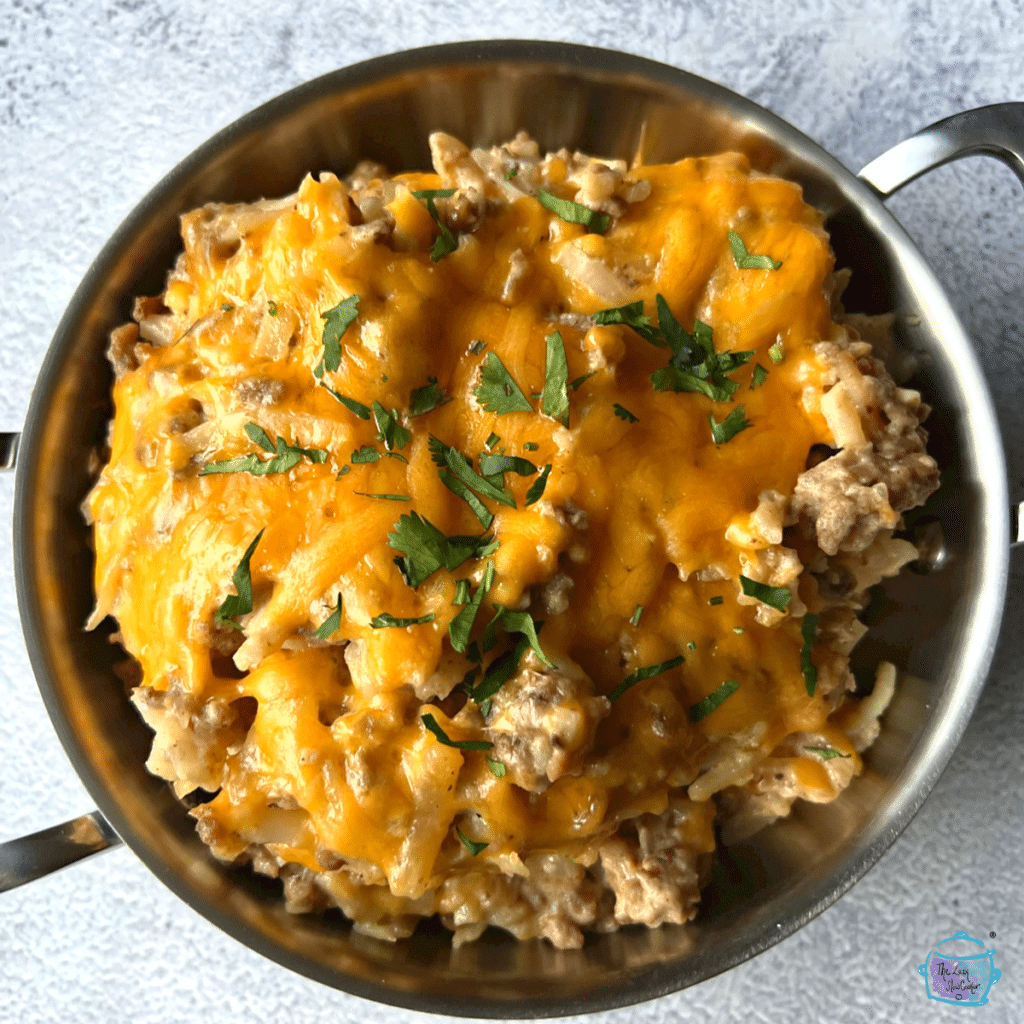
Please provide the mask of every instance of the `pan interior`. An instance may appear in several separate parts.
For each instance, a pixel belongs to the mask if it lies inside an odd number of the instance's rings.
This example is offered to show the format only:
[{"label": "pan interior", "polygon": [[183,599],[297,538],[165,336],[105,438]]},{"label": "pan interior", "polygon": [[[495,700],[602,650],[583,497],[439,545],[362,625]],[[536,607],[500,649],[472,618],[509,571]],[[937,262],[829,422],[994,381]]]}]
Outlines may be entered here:
[{"label": "pan interior", "polygon": [[[156,874],[194,907],[241,940],[294,970],[371,999],[453,1015],[513,1017],[575,1013],[637,1002],[697,982],[753,955],[796,929],[845,891],[881,854],[914,813],[953,750],[981,687],[998,627],[1006,571],[1005,476],[991,405],[962,329],[937,283],[907,238],[865,187],[802,135],[750,102],[682,72],[623,54],[558,44],[505,42],[438,47],[384,58],[328,75],[273,101],[219,134],[176,169],[144,200],[98,257],[60,325],[35,390],[20,459],[15,527],[21,614],[37,678],[60,738],[102,812]],[[429,166],[426,135],[441,128],[474,145],[500,142],[524,127],[546,148],[566,147],[629,159],[639,150],[651,163],[738,148],[758,169],[798,180],[809,201],[827,212],[838,264],[855,269],[846,307],[863,312],[897,311],[899,343],[918,357],[911,381],[933,407],[930,449],[944,470],[943,487],[917,519],[939,520],[949,548],[943,568],[928,575],[904,574],[888,588],[859,659],[893,659],[906,675],[863,776],[832,806],[799,806],[791,817],[722,856],[695,924],[594,936],[577,952],[488,932],[480,942],[453,950],[446,931],[429,923],[394,946],[355,934],[339,915],[300,919],[284,913],[277,883],[215,863],[167,786],[144,770],[151,739],[111,667],[118,657],[110,623],[90,634],[81,629],[92,604],[92,556],[80,505],[90,487],[89,454],[102,442],[111,413],[111,376],[103,355],[109,330],[129,318],[133,296],[159,292],[178,249],[177,216],[206,201],[248,201],[292,192],[304,174],[327,169],[343,175],[360,159],[375,159],[396,170]]]}]

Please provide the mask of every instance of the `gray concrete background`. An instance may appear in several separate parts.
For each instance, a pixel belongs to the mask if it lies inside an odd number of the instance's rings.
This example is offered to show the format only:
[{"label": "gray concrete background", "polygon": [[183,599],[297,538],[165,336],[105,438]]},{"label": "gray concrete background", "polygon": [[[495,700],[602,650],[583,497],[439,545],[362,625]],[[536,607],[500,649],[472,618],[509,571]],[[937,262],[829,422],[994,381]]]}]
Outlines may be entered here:
[{"label": "gray concrete background", "polygon": [[[70,296],[99,247],[147,189],[215,130],[282,90],[341,65],[406,47],[457,39],[534,36],[622,48],[703,74],[775,110],[855,169],[917,128],[966,107],[1023,97],[1024,7],[1011,0],[918,3],[742,0],[645,0],[523,0],[512,6],[488,0],[353,0],[347,3],[265,0],[243,2],[0,0],[0,429],[19,429],[45,347]],[[877,867],[835,906],[793,937],[751,962],[686,992],[590,1020],[765,1022],[784,1024],[1024,1019],[1024,841],[1024,709],[1021,637],[1024,620],[1024,560],[1017,551],[1002,639],[989,683],[959,750],[918,817]],[[123,849],[0,897],[0,1022],[346,1022],[372,1016],[383,1024],[431,1018],[373,1005],[298,978],[233,942],[180,902]],[[1006,440],[1013,497],[1024,498],[1024,443],[1021,258],[1024,217],[1021,186],[1003,166],[977,158],[929,175],[890,203],[934,266],[978,346]],[[91,809],[90,801],[64,757],[33,684],[18,622],[9,543],[0,554],[0,839],[35,830]],[[1003,976],[985,1009],[950,1008],[927,1000],[916,967],[933,943],[962,928],[996,946]],[[9,530],[14,481],[0,478],[0,529]]]}]

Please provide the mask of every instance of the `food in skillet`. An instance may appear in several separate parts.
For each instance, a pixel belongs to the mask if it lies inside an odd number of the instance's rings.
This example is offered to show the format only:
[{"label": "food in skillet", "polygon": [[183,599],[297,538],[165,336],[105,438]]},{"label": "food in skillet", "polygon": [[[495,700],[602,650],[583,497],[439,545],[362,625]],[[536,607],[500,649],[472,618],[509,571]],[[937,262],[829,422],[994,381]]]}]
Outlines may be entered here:
[{"label": "food in skillet", "polygon": [[161,297],[138,300],[135,322],[113,332],[110,354],[116,377],[109,457],[86,507],[95,527],[97,604],[91,626],[112,614],[140,676],[132,698],[156,735],[148,766],[190,804],[201,836],[217,856],[281,878],[290,910],[339,906],[360,931],[388,939],[408,935],[421,917],[437,913],[461,943],[491,925],[572,948],[587,931],[692,918],[715,850],[715,819],[728,842],[788,813],[794,800],[833,801],[857,773],[895,683],[895,668],[882,664],[871,697],[855,700],[848,655],[866,629],[857,618],[872,586],[917,556],[893,531],[938,485],[918,393],[897,387],[862,335],[884,336],[884,322],[844,315],[823,220],[792,183],[757,174],[735,153],[637,168],[564,151],[544,156],[525,134],[492,150],[472,150],[440,132],[431,137],[435,173],[389,174],[363,163],[345,180],[307,177],[294,196],[242,206],[209,205],[182,218],[184,249]]}]

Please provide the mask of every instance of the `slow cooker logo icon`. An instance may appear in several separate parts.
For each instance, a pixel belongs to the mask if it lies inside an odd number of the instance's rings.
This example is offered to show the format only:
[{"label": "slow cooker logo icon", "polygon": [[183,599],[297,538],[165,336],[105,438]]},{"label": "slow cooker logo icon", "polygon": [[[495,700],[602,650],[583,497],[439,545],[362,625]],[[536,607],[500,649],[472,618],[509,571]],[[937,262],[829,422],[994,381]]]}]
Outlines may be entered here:
[{"label": "slow cooker logo icon", "polygon": [[[934,949],[929,951],[926,961],[918,967],[918,971],[925,979],[927,994],[930,999],[966,1006],[979,1006],[988,1003],[987,995],[991,986],[1001,977],[1001,971],[994,966],[993,956],[997,950],[985,948],[985,942],[971,937],[966,931],[960,931],[951,937],[937,943]],[[982,952],[977,952],[970,944],[980,945]]]}]

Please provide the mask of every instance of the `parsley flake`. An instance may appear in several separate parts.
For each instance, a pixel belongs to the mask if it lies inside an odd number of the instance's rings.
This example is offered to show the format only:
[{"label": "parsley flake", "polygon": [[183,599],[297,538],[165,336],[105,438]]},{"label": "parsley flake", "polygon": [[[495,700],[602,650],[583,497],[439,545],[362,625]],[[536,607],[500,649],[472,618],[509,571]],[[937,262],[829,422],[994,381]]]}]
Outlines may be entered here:
[{"label": "parsley flake", "polygon": [[689,718],[692,723],[697,723],[711,714],[740,688],[734,680],[725,680],[716,690],[700,701],[689,708]]},{"label": "parsley flake", "polygon": [[549,668],[553,668],[554,664],[541,647],[538,638],[538,632],[541,625],[535,622],[528,612],[524,611],[511,610],[502,605],[495,605],[496,613],[493,619],[488,624],[484,636],[484,643],[485,651],[493,646],[493,638],[496,625],[500,625],[506,633],[519,633],[523,635],[539,659]]},{"label": "parsley flake", "polygon": [[453,649],[460,653],[466,653],[470,634],[483,599],[493,586],[495,575],[494,565],[492,561],[487,563],[481,582],[473,596],[449,625],[449,634]]},{"label": "parsley flake", "polygon": [[715,445],[720,445],[726,443],[742,431],[753,425],[746,419],[744,413],[744,405],[740,404],[731,412],[725,418],[721,423],[716,422],[712,413],[708,413],[708,420]]},{"label": "parsley flake", "polygon": [[552,469],[552,464],[549,464],[544,467],[536,481],[531,485],[526,494],[525,505],[529,506],[537,502],[543,495],[545,489],[546,483]]},{"label": "parsley flake", "polygon": [[739,578],[743,594],[756,599],[778,611],[785,612],[792,598],[792,594],[788,587],[773,587],[753,580],[741,574]]},{"label": "parsley flake", "polygon": [[617,685],[608,698],[611,703],[615,703],[626,692],[639,682],[653,677],[675,668],[684,663],[685,658],[680,655],[664,662],[638,669]]},{"label": "parsley flake", "polygon": [[627,409],[618,403],[614,403],[613,409],[616,416],[630,424],[639,422],[639,418]]},{"label": "parsley flake", "polygon": [[336,477],[336,480],[340,480],[344,476],[348,474],[351,470],[351,466],[347,464],[343,465]]},{"label": "parsley flake", "polygon": [[315,638],[326,641],[340,627],[342,608],[342,597],[340,591],[338,595],[336,609],[332,613],[313,634]]},{"label": "parsley flake", "polygon": [[816,689],[818,671],[811,658],[819,618],[818,614],[806,613],[801,624],[801,636],[803,642],[801,652],[801,668],[808,696],[813,697]]},{"label": "parsley flake", "polygon": [[752,373],[750,387],[751,391],[763,385],[768,375],[768,370],[759,363],[754,366]]},{"label": "parsley flake", "polygon": [[777,261],[766,255],[755,255],[749,254],[745,244],[737,233],[730,231],[727,235],[736,267],[740,269],[756,269],[777,270],[782,266],[782,262]]},{"label": "parsley flake", "polygon": [[326,460],[329,453],[320,449],[306,449],[288,444],[280,436],[273,443],[261,426],[250,422],[244,428],[250,439],[266,451],[272,453],[274,457],[265,461],[260,460],[255,454],[217,462],[209,463],[200,470],[199,476],[245,472],[258,476],[285,473],[299,464],[304,455],[312,463],[323,464]]},{"label": "parsley flake", "polygon": [[829,747],[826,748],[809,746],[802,749],[808,752],[816,754],[826,761],[836,758],[850,759],[853,755],[842,753],[836,749]]},{"label": "parsley flake", "polygon": [[476,740],[463,741],[451,739],[432,715],[428,713],[421,716],[421,720],[426,728],[444,745],[458,749],[482,751],[491,749],[494,745],[490,741]]},{"label": "parsley flake", "polygon": [[496,353],[490,352],[480,367],[479,375],[480,383],[472,389],[477,401],[485,410],[501,415],[516,412],[532,412],[533,408]]},{"label": "parsley flake", "polygon": [[223,303],[221,306],[221,310],[224,312],[230,312],[234,310],[234,305],[227,303]]},{"label": "parsley flake", "polygon": [[588,232],[602,234],[608,230],[612,219],[606,214],[594,210],[570,200],[563,199],[541,188],[537,194],[537,198],[541,205],[564,221],[583,225]]},{"label": "parsley flake", "polygon": [[486,347],[486,343],[482,340],[478,339],[471,342],[468,352],[475,355],[481,353]]},{"label": "parsley flake", "polygon": [[708,602],[709,606],[715,606],[723,604],[724,598],[721,596],[715,596],[710,598]]},{"label": "parsley flake", "polygon": [[667,343],[659,328],[652,324],[651,320],[643,312],[644,307],[642,300],[624,306],[602,310],[594,314],[591,319],[595,325],[607,325],[622,324],[630,327],[643,338],[658,347],[665,347]]},{"label": "parsley flake", "polygon": [[519,172],[519,166],[520,165],[516,164],[509,170],[504,174],[504,180],[509,181],[516,177]]},{"label": "parsley flake", "polygon": [[378,429],[377,440],[383,442],[389,452],[404,448],[411,439],[410,433],[399,422],[397,410],[393,410],[389,413],[378,401],[373,401],[372,407],[373,416]]},{"label": "parsley flake", "polygon": [[491,452],[501,439],[496,433],[492,432],[488,437],[485,443],[485,447]]},{"label": "parsley flake", "polygon": [[777,365],[781,363],[785,356],[783,341],[779,340],[769,348],[768,353],[773,363]]},{"label": "parsley flake", "polygon": [[352,492],[360,496],[365,496],[369,498],[399,501],[412,501],[411,496],[397,494],[358,492],[358,491]]},{"label": "parsley flake", "polygon": [[455,252],[458,247],[458,241],[449,228],[441,219],[435,204],[435,198],[447,198],[455,194],[456,189],[437,189],[435,190],[420,190],[411,192],[415,198],[426,201],[428,212],[441,231],[430,250],[431,261],[436,263],[445,256]]},{"label": "parsley flake", "polygon": [[353,452],[350,458],[350,462],[354,464],[373,463],[379,460],[381,454],[371,445],[366,445]]},{"label": "parsley flake", "polygon": [[388,628],[402,628],[410,626],[429,623],[433,621],[434,617],[433,612],[418,618],[396,618],[384,611],[371,619],[370,624],[373,629]]},{"label": "parsley flake", "polygon": [[580,386],[596,374],[598,372],[595,370],[576,378],[568,384],[569,389],[573,391],[577,390]]},{"label": "parsley flake", "polygon": [[414,511],[407,515],[402,515],[388,536],[388,545],[405,556],[394,560],[407,585],[414,589],[442,566],[452,572],[470,558],[484,558],[497,549],[498,543],[487,535],[466,537],[462,536],[448,537],[427,520]]},{"label": "parsley flake", "polygon": [[479,842],[472,840],[463,834],[459,828],[455,825],[455,831],[459,839],[471,855],[475,857],[490,845],[486,842]]},{"label": "parsley flake", "polygon": [[276,302],[271,299],[268,303],[268,312],[270,316],[275,317],[278,315],[278,307]]},{"label": "parsley flake", "polygon": [[496,454],[481,454],[480,459],[480,472],[485,477],[512,472],[522,476],[529,476],[538,472],[538,467],[525,458]]},{"label": "parsley flake", "polygon": [[321,382],[321,386],[331,394],[335,399],[341,403],[359,418],[363,420],[369,420],[371,416],[371,412],[368,407],[352,398],[343,395]]},{"label": "parsley flake", "polygon": [[[454,476],[481,495],[512,508],[516,508],[514,498],[505,490],[474,471],[469,461],[462,453],[431,435],[429,445],[434,460],[437,464],[446,466]],[[496,456],[485,456],[489,458],[504,458]]]},{"label": "parsley flake", "polygon": [[470,600],[470,583],[468,579],[463,578],[456,581],[456,592],[452,604],[455,606],[466,605]]},{"label": "parsley flake", "polygon": [[353,294],[320,316],[325,322],[322,335],[323,353],[319,362],[313,371],[318,380],[323,376],[324,371],[336,372],[340,368],[341,354],[340,340],[357,317],[360,296]]},{"label": "parsley flake", "polygon": [[507,770],[503,762],[499,760],[488,757],[486,757],[488,767],[492,773],[497,778],[501,778],[505,777]]},{"label": "parsley flake", "polygon": [[459,479],[447,468],[438,469],[438,475],[442,482],[448,489],[466,502],[477,517],[484,529],[489,529],[495,517],[486,507],[477,495],[463,481]]},{"label": "parsley flake", "polygon": [[215,613],[215,622],[240,630],[243,628],[234,619],[241,615],[250,613],[253,608],[253,600],[250,561],[265,530],[261,529],[244,553],[241,560],[232,577],[232,581],[236,589],[236,594],[227,596]]},{"label": "parsley flake", "polygon": [[435,377],[428,377],[427,385],[413,390],[410,397],[408,416],[414,418],[425,414],[452,400],[445,390],[439,386]]},{"label": "parsley flake", "polygon": [[523,449],[527,451],[536,451],[539,449],[539,445],[534,442],[527,442],[523,444]]},{"label": "parsley flake", "polygon": [[634,626],[639,626],[644,611],[644,607],[638,604],[630,620],[631,624]]},{"label": "parsley flake", "polygon": [[542,413],[558,421],[565,427],[569,427],[569,404],[567,388],[568,370],[565,348],[560,332],[556,331],[546,337],[546,347],[545,382],[541,400],[541,409]]}]

